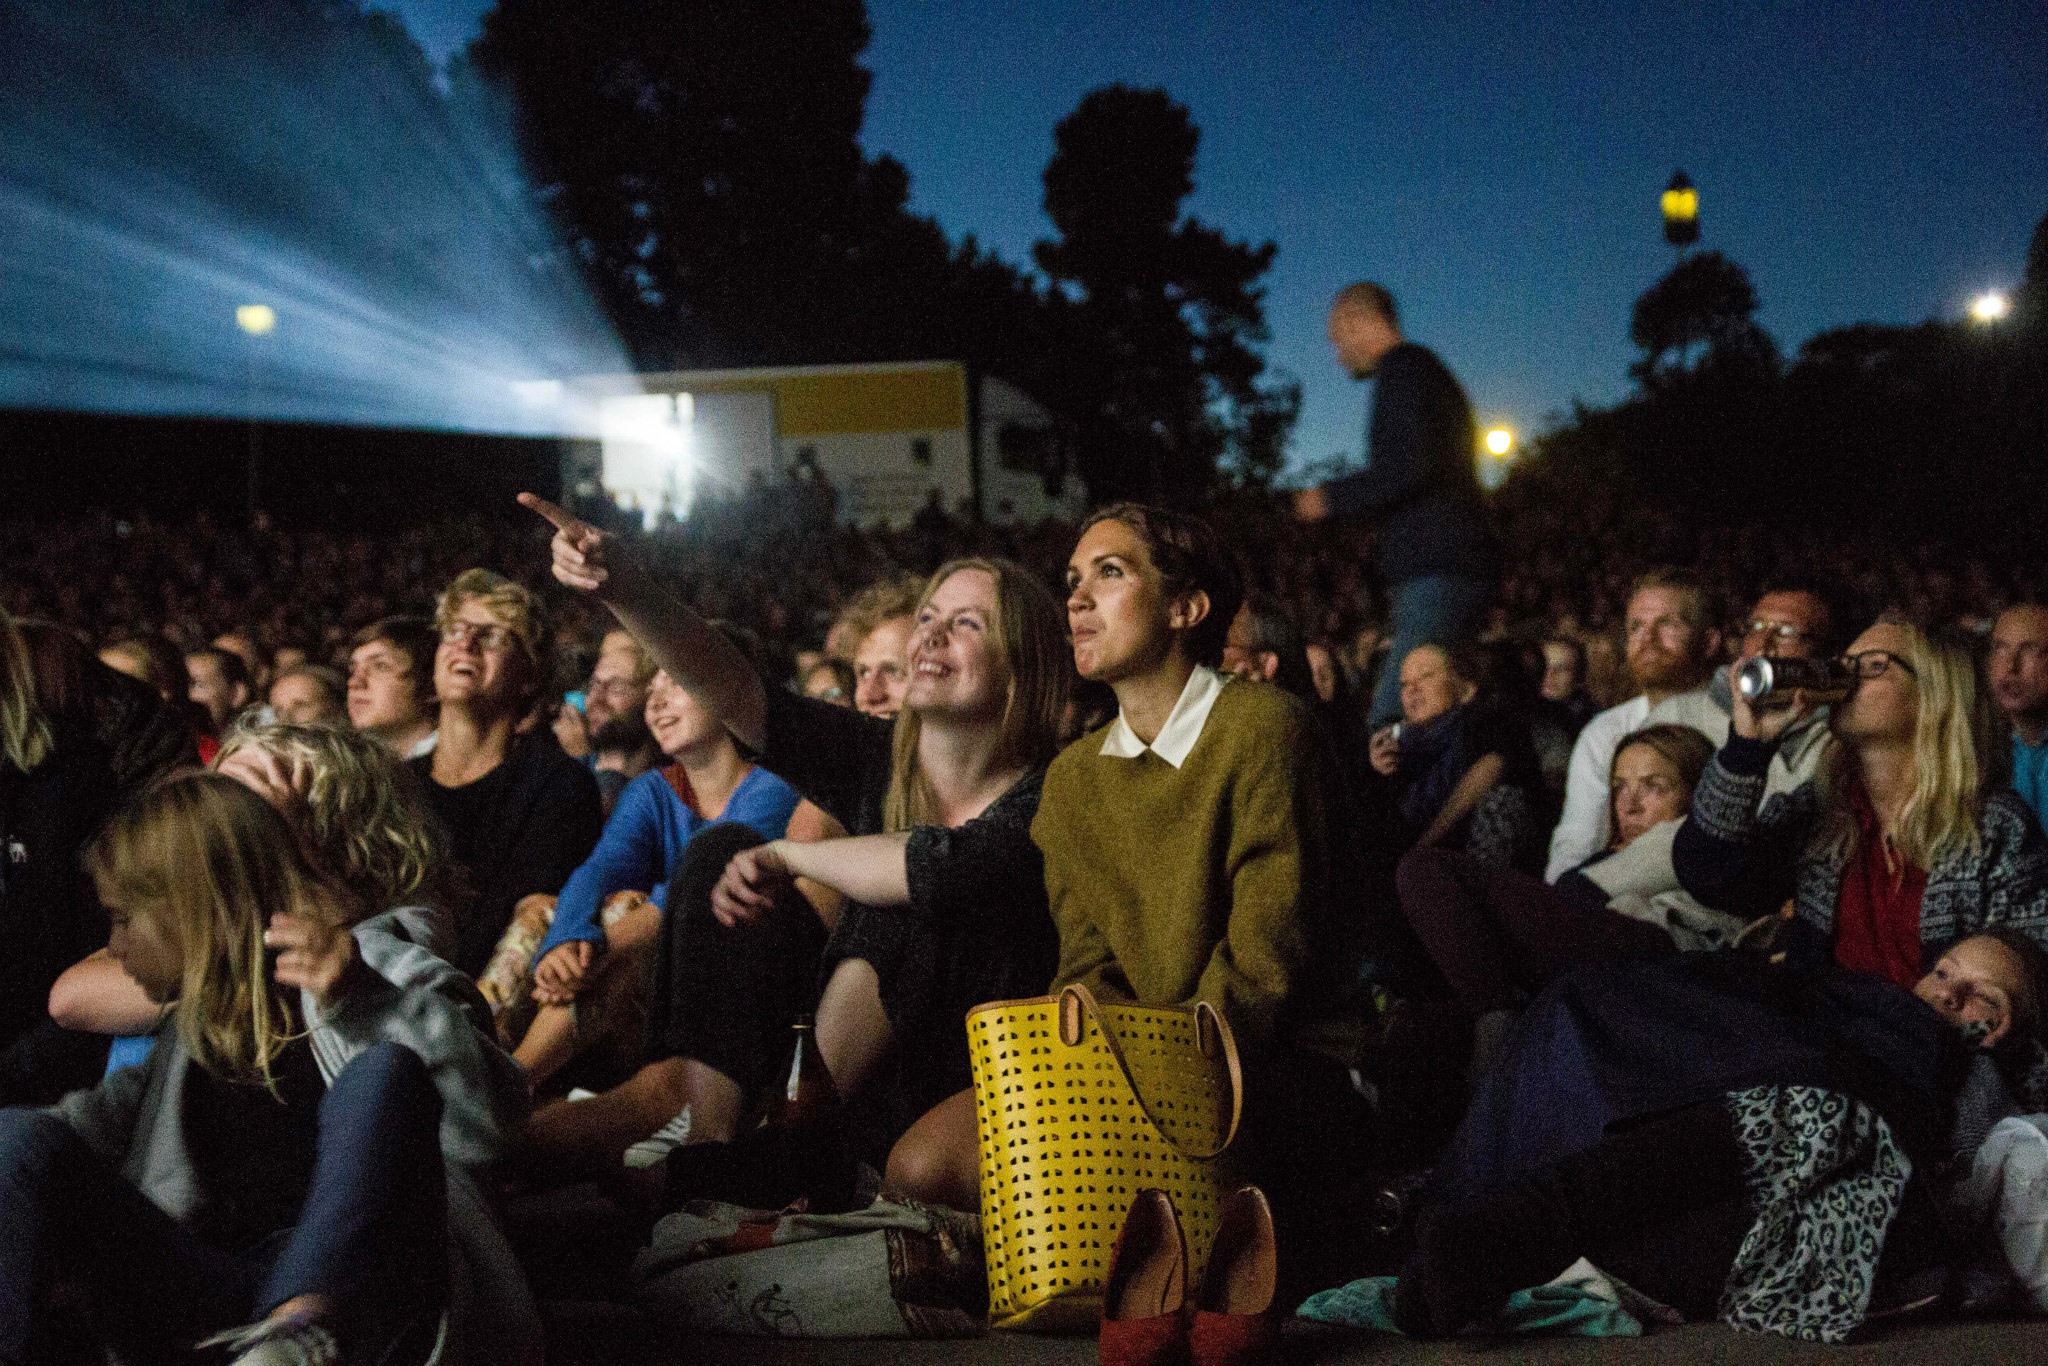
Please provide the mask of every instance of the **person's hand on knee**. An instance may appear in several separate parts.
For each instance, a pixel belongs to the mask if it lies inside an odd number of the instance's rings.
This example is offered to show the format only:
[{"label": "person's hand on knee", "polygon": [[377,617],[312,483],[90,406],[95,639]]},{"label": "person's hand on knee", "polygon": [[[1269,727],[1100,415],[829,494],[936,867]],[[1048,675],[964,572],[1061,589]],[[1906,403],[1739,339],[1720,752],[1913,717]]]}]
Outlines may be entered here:
[{"label": "person's hand on knee", "polygon": [[711,909],[720,923],[728,927],[754,923],[767,913],[794,882],[780,840],[741,851],[731,859],[711,896]]}]

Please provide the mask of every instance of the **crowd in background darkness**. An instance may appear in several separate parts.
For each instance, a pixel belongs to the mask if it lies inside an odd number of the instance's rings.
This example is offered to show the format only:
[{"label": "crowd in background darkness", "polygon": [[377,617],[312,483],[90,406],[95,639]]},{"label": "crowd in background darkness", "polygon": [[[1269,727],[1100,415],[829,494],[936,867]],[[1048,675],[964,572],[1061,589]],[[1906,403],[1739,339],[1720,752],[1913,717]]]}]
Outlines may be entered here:
[{"label": "crowd in background darkness", "polygon": [[[1077,980],[1114,999],[1219,1001],[1247,1056],[1243,1158],[1269,1192],[1292,1295],[1373,1257],[1402,1270],[1391,1312],[1412,1333],[1447,1334],[1582,1254],[1651,1286],[1688,1314],[1834,1341],[1896,1292],[1869,1255],[1898,1213],[1885,1165],[1910,1149],[1934,1192],[1993,1242],[2009,1230],[1959,1175],[1993,1128],[2048,1106],[2041,995],[2048,925],[2048,574],[2027,545],[1700,525],[1551,477],[1497,492],[1486,509],[1500,569],[1474,639],[1432,640],[1398,657],[1371,524],[1303,521],[1271,494],[1239,491],[1195,515],[1117,503],[1077,525],[997,527],[927,509],[901,529],[837,526],[821,484],[758,485],[649,532],[608,506],[570,514],[540,500],[378,533],[100,514],[0,525],[0,809],[16,868],[0,890],[36,929],[0,1047],[0,1100],[46,1103],[110,1070],[55,1112],[0,1109],[0,1176],[34,1192],[134,1193],[77,1164],[80,1137],[212,1180],[193,1122],[248,1162],[261,1208],[205,1235],[286,1238],[276,1264],[242,1251],[221,1298],[193,1302],[194,1326],[263,1313],[248,1333],[412,1345],[422,1316],[466,1303],[474,1359],[513,1359],[538,1338],[518,1258],[549,1293],[550,1251],[510,1212],[533,1186],[629,1168],[627,1200],[853,1208],[877,1192],[970,1210],[978,1204],[965,1009]],[[172,906],[226,974],[246,970],[251,932],[273,951],[280,1015],[246,1032],[137,928]],[[1771,714],[1730,693],[1733,668],[1760,655],[1844,660],[1860,681],[1828,711]],[[811,1015],[843,1108],[753,1132],[753,1098],[784,1065],[789,1020]],[[1878,1213],[1759,1205],[1784,1156],[1828,1162]],[[264,924],[234,878],[164,893],[168,849],[258,878],[296,908]],[[1580,1101],[1570,1155],[1529,1151],[1528,1076]],[[1421,1222],[1361,1243],[1365,1206],[1435,1163]],[[2048,1271],[2005,1242],[2011,1276],[1956,1295],[1980,1307],[2043,1300]],[[1875,1023],[1907,1042],[1853,1066],[1815,1041]],[[491,1287],[462,1301],[404,1271],[400,1245]],[[445,1188],[447,1219],[391,1224],[390,1192]],[[351,1242],[285,1216],[296,1192],[369,1231]],[[1772,1298],[1781,1273],[1862,1287],[1825,1305]],[[287,1293],[382,1259],[375,1296]],[[1923,1271],[1953,1251],[1900,1216],[1899,1259]],[[1626,1110],[1609,1083],[1655,1055],[1651,1107]],[[425,1134],[441,1091],[442,1158],[391,1156],[385,1140]],[[43,1344],[34,1320],[0,1313],[0,1363]],[[263,1165],[274,1149],[311,1159],[346,1134],[350,1164]],[[202,1122],[166,1118],[164,1086],[196,1087]],[[1861,1138],[1809,1107],[1816,1095],[1848,1097]],[[1638,1057],[1570,1041],[1575,1028],[1641,1040]],[[1643,1184],[1686,1152],[1699,1157],[1689,1184]],[[1926,1061],[1959,1040],[1982,1054],[1963,1070]],[[1748,1141],[1757,1123],[1792,1136],[1773,1152]],[[149,1275],[189,1255],[173,1233]]]},{"label": "crowd in background darkness", "polygon": [[[243,633],[270,660],[280,648],[344,668],[351,633],[384,616],[422,613],[456,571],[489,564],[543,592],[558,608],[566,681],[586,674],[604,625],[586,605],[555,592],[546,578],[545,544],[517,507],[383,534],[342,534],[266,522],[256,531],[202,514],[179,523],[97,514],[62,520],[0,524],[0,602],[17,616],[58,621],[100,645],[153,633],[192,650],[227,632]],[[1564,498],[1525,499],[1511,483],[1492,505],[1504,563],[1486,637],[1535,642],[1560,633],[1590,646],[1590,696],[1607,703],[1627,695],[1610,640],[1635,577],[1656,564],[1687,564],[1733,621],[1762,584],[1790,577],[1826,583],[1853,618],[1891,609],[1938,628],[1985,634],[2003,606],[2048,591],[2048,568],[2025,549],[1973,539],[1895,543],[1878,533],[1788,532],[1779,526],[1689,528],[1673,513],[1623,505],[1596,485]],[[819,646],[834,615],[867,585],[892,574],[923,574],[951,556],[1004,553],[1056,580],[1073,528],[1059,524],[1004,529],[928,515],[902,531],[831,526],[799,495],[762,490],[741,501],[704,503],[689,522],[650,533],[655,562],[705,615],[745,625],[782,665]],[[1348,691],[1376,671],[1385,643],[1386,599],[1371,570],[1371,529],[1354,526],[1302,528],[1266,499],[1246,496],[1210,513],[1232,545],[1261,549],[1242,564],[1248,586],[1279,605],[1313,651],[1336,660]]]}]

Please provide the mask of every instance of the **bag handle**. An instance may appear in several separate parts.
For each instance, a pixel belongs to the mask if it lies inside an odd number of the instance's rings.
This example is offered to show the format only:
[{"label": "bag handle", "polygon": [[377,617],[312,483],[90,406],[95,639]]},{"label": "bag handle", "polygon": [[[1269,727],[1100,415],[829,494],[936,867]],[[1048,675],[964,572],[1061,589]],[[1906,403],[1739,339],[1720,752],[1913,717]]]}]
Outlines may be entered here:
[{"label": "bag handle", "polygon": [[1093,1019],[1106,1048],[1151,1126],[1186,1159],[1207,1161],[1221,1155],[1233,1142],[1241,1122],[1244,1086],[1240,1055],[1228,1022],[1208,1001],[1198,1001],[1194,1008],[1198,1045],[1205,1058],[1222,1057],[1227,1069],[1231,1094],[1230,1120],[1221,1141],[1212,1148],[1185,1148],[1159,1121],[1138,1084],[1115,1033],[1105,1024],[1100,1006],[1090,988],[1077,982],[1062,989],[1059,1000],[1059,1035],[1068,1046],[1078,1046],[1084,1033],[1084,1017]]}]

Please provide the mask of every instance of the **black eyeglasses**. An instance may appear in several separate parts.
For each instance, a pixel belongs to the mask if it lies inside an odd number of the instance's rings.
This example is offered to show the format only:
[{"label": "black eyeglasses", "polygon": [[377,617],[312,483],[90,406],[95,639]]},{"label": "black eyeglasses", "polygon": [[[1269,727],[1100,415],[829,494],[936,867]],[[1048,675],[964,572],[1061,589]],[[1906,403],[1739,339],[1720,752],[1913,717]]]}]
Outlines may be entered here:
[{"label": "black eyeglasses", "polygon": [[1747,625],[1746,636],[1763,636],[1782,645],[1810,638],[1810,633],[1795,624],[1762,620],[1752,620]]},{"label": "black eyeglasses", "polygon": [[1848,667],[1862,680],[1871,680],[1881,677],[1890,667],[1897,666],[1910,677],[1917,679],[1917,673],[1906,659],[1892,652],[1884,650],[1867,650],[1841,656],[1839,661]]}]

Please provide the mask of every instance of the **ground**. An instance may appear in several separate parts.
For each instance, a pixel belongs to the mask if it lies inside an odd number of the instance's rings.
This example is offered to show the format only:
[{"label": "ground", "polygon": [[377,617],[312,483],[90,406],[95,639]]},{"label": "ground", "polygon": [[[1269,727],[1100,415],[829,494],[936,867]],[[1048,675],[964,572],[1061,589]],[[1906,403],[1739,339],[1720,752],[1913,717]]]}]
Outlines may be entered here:
[{"label": "ground", "polygon": [[[1890,1326],[1844,1347],[1829,1347],[1745,1334],[1716,1326],[1694,1325],[1639,1339],[1604,1340],[1541,1338],[1421,1344],[1394,1337],[1290,1331],[1281,1362],[1309,1366],[1574,1366],[1806,1366],[1977,1366],[2048,1366],[2048,1321],[1953,1322]],[[1095,1366],[1094,1340],[1001,1333],[969,1341],[779,1341],[702,1337],[662,1340],[608,1306],[556,1305],[549,1312],[551,1366],[886,1366],[932,1366],[964,1362],[980,1366]]]}]

